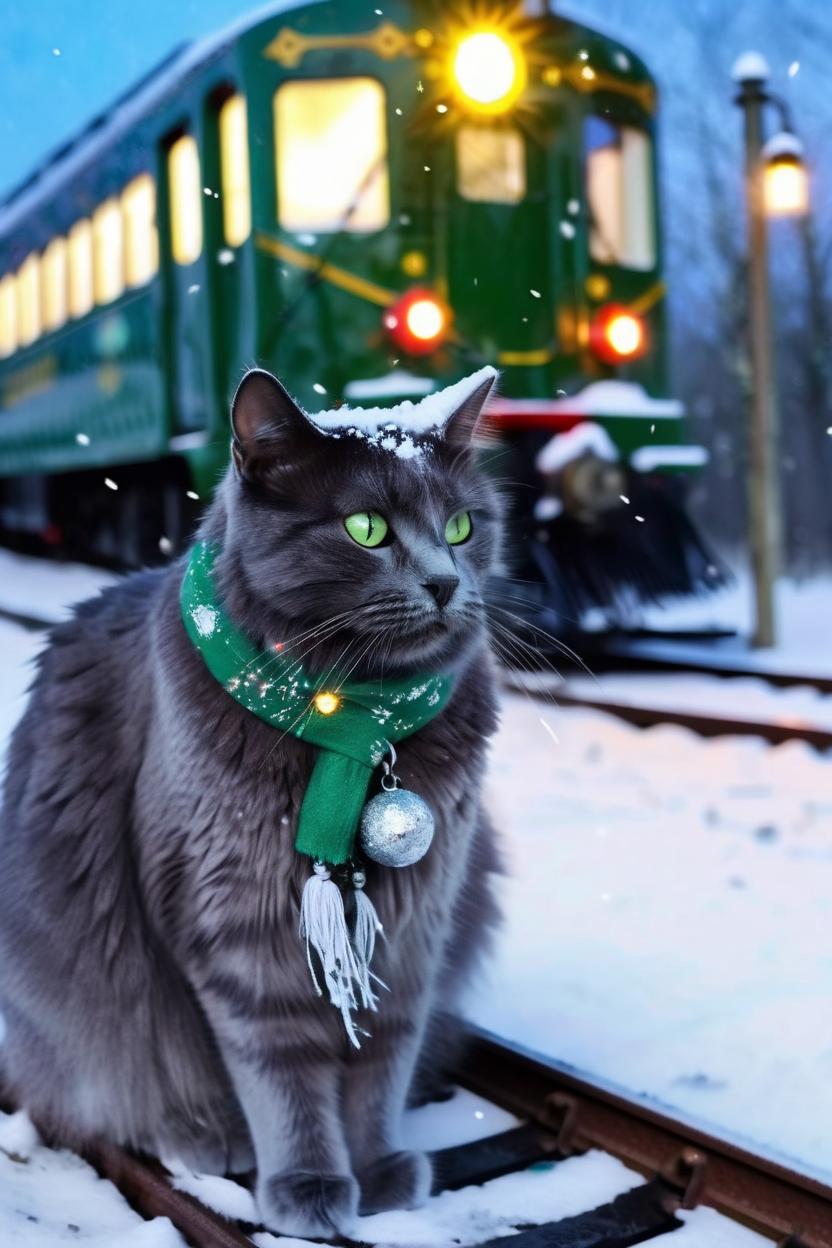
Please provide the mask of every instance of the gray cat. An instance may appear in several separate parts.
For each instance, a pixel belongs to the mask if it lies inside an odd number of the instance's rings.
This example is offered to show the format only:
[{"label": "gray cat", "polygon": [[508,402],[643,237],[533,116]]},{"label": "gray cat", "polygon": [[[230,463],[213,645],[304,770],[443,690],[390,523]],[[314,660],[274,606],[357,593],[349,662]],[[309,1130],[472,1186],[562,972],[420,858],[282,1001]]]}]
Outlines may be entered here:
[{"label": "gray cat", "polygon": [[[496,374],[490,369],[420,403],[381,414],[398,427],[371,437],[364,412],[352,430],[340,412],[308,418],[270,374],[255,369],[243,378],[232,408],[232,464],[205,517],[200,536],[222,548],[215,571],[226,612],[258,647],[284,637],[309,669],[323,672],[336,662],[355,679],[425,671],[455,673],[453,697],[442,713],[398,747],[401,782],[428,800],[437,820],[433,846],[418,864],[401,870],[367,864],[367,886],[385,930],[373,967],[385,984],[377,1013],[362,1011],[356,1020],[369,1035],[357,1051],[348,1042],[339,1012],[314,992],[298,930],[299,901],[311,864],[293,849],[295,823],[317,750],[255,717],[214,681],[184,631],[178,598],[185,562],[133,576],[77,609],[72,620],[54,629],[10,750],[0,828],[0,1006],[6,1027],[2,1066],[12,1095],[39,1121],[70,1144],[103,1138],[219,1173],[258,1169],[256,1196],[264,1223],[284,1233],[307,1236],[350,1234],[356,1214],[417,1205],[428,1197],[431,1173],[425,1155],[402,1150],[398,1127],[416,1072],[449,1035],[446,1019],[482,952],[496,913],[490,887],[499,862],[479,798],[486,740],[495,727],[495,697],[482,594],[497,550],[500,509],[493,487],[476,465],[471,438]],[[369,550],[351,538],[344,517],[379,512],[390,526],[385,542]],[[472,518],[469,539],[450,547],[444,536],[447,520],[462,511]]]}]

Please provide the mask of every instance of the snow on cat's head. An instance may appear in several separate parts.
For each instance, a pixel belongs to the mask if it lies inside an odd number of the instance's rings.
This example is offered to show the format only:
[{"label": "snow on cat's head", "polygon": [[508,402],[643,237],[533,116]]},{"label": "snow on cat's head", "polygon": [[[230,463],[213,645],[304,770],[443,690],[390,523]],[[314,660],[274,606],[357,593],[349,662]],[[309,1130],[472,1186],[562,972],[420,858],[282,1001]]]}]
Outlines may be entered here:
[{"label": "snow on cat's head", "polygon": [[417,457],[436,437],[441,437],[447,425],[468,404],[476,402],[476,419],[498,376],[496,368],[486,366],[464,378],[415,402],[407,400],[393,407],[354,408],[347,406],[307,415],[318,430],[333,438],[354,438],[404,459]]},{"label": "snow on cat's head", "polygon": [[327,448],[348,447],[356,451],[370,451],[370,463],[379,453],[418,464],[425,451],[443,449],[453,452],[471,449],[482,411],[498,377],[497,370],[489,365],[415,403],[408,400],[390,408],[356,408],[345,406],[312,414],[304,411],[275,376],[262,369],[249,370],[240,383],[232,405],[232,455],[239,477],[250,480],[269,474],[283,475],[289,465],[325,468]]}]

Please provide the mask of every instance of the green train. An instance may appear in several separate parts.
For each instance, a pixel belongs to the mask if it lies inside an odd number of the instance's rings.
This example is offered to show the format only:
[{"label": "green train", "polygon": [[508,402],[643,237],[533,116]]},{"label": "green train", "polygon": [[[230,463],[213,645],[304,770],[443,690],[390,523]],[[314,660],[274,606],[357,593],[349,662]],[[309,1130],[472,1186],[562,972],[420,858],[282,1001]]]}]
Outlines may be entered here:
[{"label": "green train", "polygon": [[488,362],[502,369],[500,393],[489,413],[497,438],[484,453],[510,494],[510,572],[536,610],[576,619],[585,608],[696,590],[715,572],[677,497],[680,480],[705,462],[704,450],[686,443],[682,406],[668,394],[655,143],[657,88],[641,60],[616,42],[532,5],[382,0],[383,8],[342,1],[271,5],[215,36],[180,49],[49,159],[0,204],[0,523],[7,534],[29,533],[67,549],[92,551],[136,565],[177,550],[228,461],[227,402],[245,366],[257,363],[278,373],[307,408],[392,403],[419,397]]}]

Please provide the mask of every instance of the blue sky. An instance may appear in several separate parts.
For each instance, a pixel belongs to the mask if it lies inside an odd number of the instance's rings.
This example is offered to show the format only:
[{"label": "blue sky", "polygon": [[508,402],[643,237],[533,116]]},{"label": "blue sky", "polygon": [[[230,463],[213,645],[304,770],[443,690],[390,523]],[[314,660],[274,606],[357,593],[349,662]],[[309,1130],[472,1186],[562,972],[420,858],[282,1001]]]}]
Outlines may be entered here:
[{"label": "blue sky", "polygon": [[66,0],[5,0],[0,39],[0,195],[12,187],[50,151],[72,135],[180,43],[217,30],[257,5],[237,0]]}]

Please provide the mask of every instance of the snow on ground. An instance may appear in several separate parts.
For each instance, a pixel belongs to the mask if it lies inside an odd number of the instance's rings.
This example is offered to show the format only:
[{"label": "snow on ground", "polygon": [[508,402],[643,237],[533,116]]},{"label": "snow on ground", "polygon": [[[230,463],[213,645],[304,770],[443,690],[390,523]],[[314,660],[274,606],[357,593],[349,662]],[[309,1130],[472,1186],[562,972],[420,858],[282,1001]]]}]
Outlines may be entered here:
[{"label": "snow on ground", "polygon": [[184,1248],[185,1242],[166,1217],[146,1222],[134,1212],[110,1182],[100,1178],[89,1165],[68,1150],[51,1150],[30,1139],[26,1139],[28,1158],[21,1159],[21,1116],[0,1113],[0,1242],[4,1248],[52,1248],[65,1244],[82,1244],[92,1248]]},{"label": "snow on ground", "polygon": [[642,731],[596,712],[562,709],[515,693],[504,697],[502,728],[492,753],[489,804],[503,834],[510,875],[500,890],[507,918],[486,986],[473,996],[468,1010],[475,1021],[500,1034],[637,1093],[644,1093],[723,1133],[779,1154],[802,1169],[832,1175],[832,947],[828,938],[832,913],[832,790],[830,761],[797,741],[773,748],[756,738],[704,739],[669,725]]},{"label": "snow on ground", "polygon": [[[492,754],[489,801],[503,832],[512,875],[499,888],[508,917],[486,989],[471,1000],[470,1015],[484,1026],[695,1119],[828,1178],[832,1172],[832,953],[827,938],[832,900],[832,791],[829,762],[798,742],[772,748],[753,738],[706,740],[666,726],[643,732],[595,712],[563,709],[511,692],[504,697],[504,722]],[[638,1180],[617,1162],[598,1154],[436,1198],[422,1211],[361,1220],[366,1241],[402,1247],[470,1242],[606,1200]],[[27,1163],[0,1154],[0,1241],[37,1248],[65,1242],[167,1248],[182,1241],[166,1220],[143,1224],[109,1185],[72,1154],[37,1147]],[[95,570],[42,563],[0,552],[0,605],[58,620],[66,605],[113,579]],[[419,1111],[409,1119],[410,1145],[440,1147],[511,1126],[511,1117],[462,1093],[448,1106]],[[0,750],[22,708],[31,660],[43,639],[0,619]],[[696,1210],[669,1242],[682,1248],[755,1248],[766,1241],[706,1210]],[[826,590],[822,587],[800,605],[800,590],[791,599],[805,626],[803,656],[819,654],[812,641]],[[217,1203],[244,1197],[184,1172],[176,1182]],[[742,708],[759,695],[748,682],[724,682]],[[298,1243],[263,1233],[255,1239],[260,1248]],[[814,657],[805,668],[821,671]]]},{"label": "snow on ground", "polygon": [[24,708],[27,690],[33,676],[32,661],[44,643],[43,636],[26,631],[15,625],[0,618],[0,719],[0,774],[5,754],[7,742],[13,728]]},{"label": "snow on ground", "polygon": [[95,594],[118,578],[114,573],[86,565],[31,558],[0,548],[0,608],[55,622],[66,617],[71,606]]},{"label": "snow on ground", "polygon": [[[358,1242],[386,1248],[446,1248],[450,1245],[476,1245],[497,1237],[510,1235],[525,1225],[534,1225],[574,1215],[613,1200],[618,1195],[643,1182],[642,1177],[609,1155],[594,1151],[583,1156],[556,1163],[545,1162],[524,1171],[503,1176],[480,1186],[445,1192],[432,1197],[421,1210],[389,1212],[359,1219],[354,1237]],[[257,1248],[285,1248],[285,1240],[267,1232],[253,1236]]]},{"label": "snow on ground", "polygon": [[[816,675],[832,673],[832,645],[828,624],[832,616],[832,577],[824,576],[801,582],[781,577],[775,594],[779,643],[773,648],[749,652],[748,659],[759,671],[779,670]],[[664,630],[703,629],[724,627],[736,629],[744,638],[750,636],[753,630],[751,583],[747,570],[730,566],[736,578],[730,586],[705,598],[679,602],[670,606],[645,608],[640,621],[648,628]]]}]

